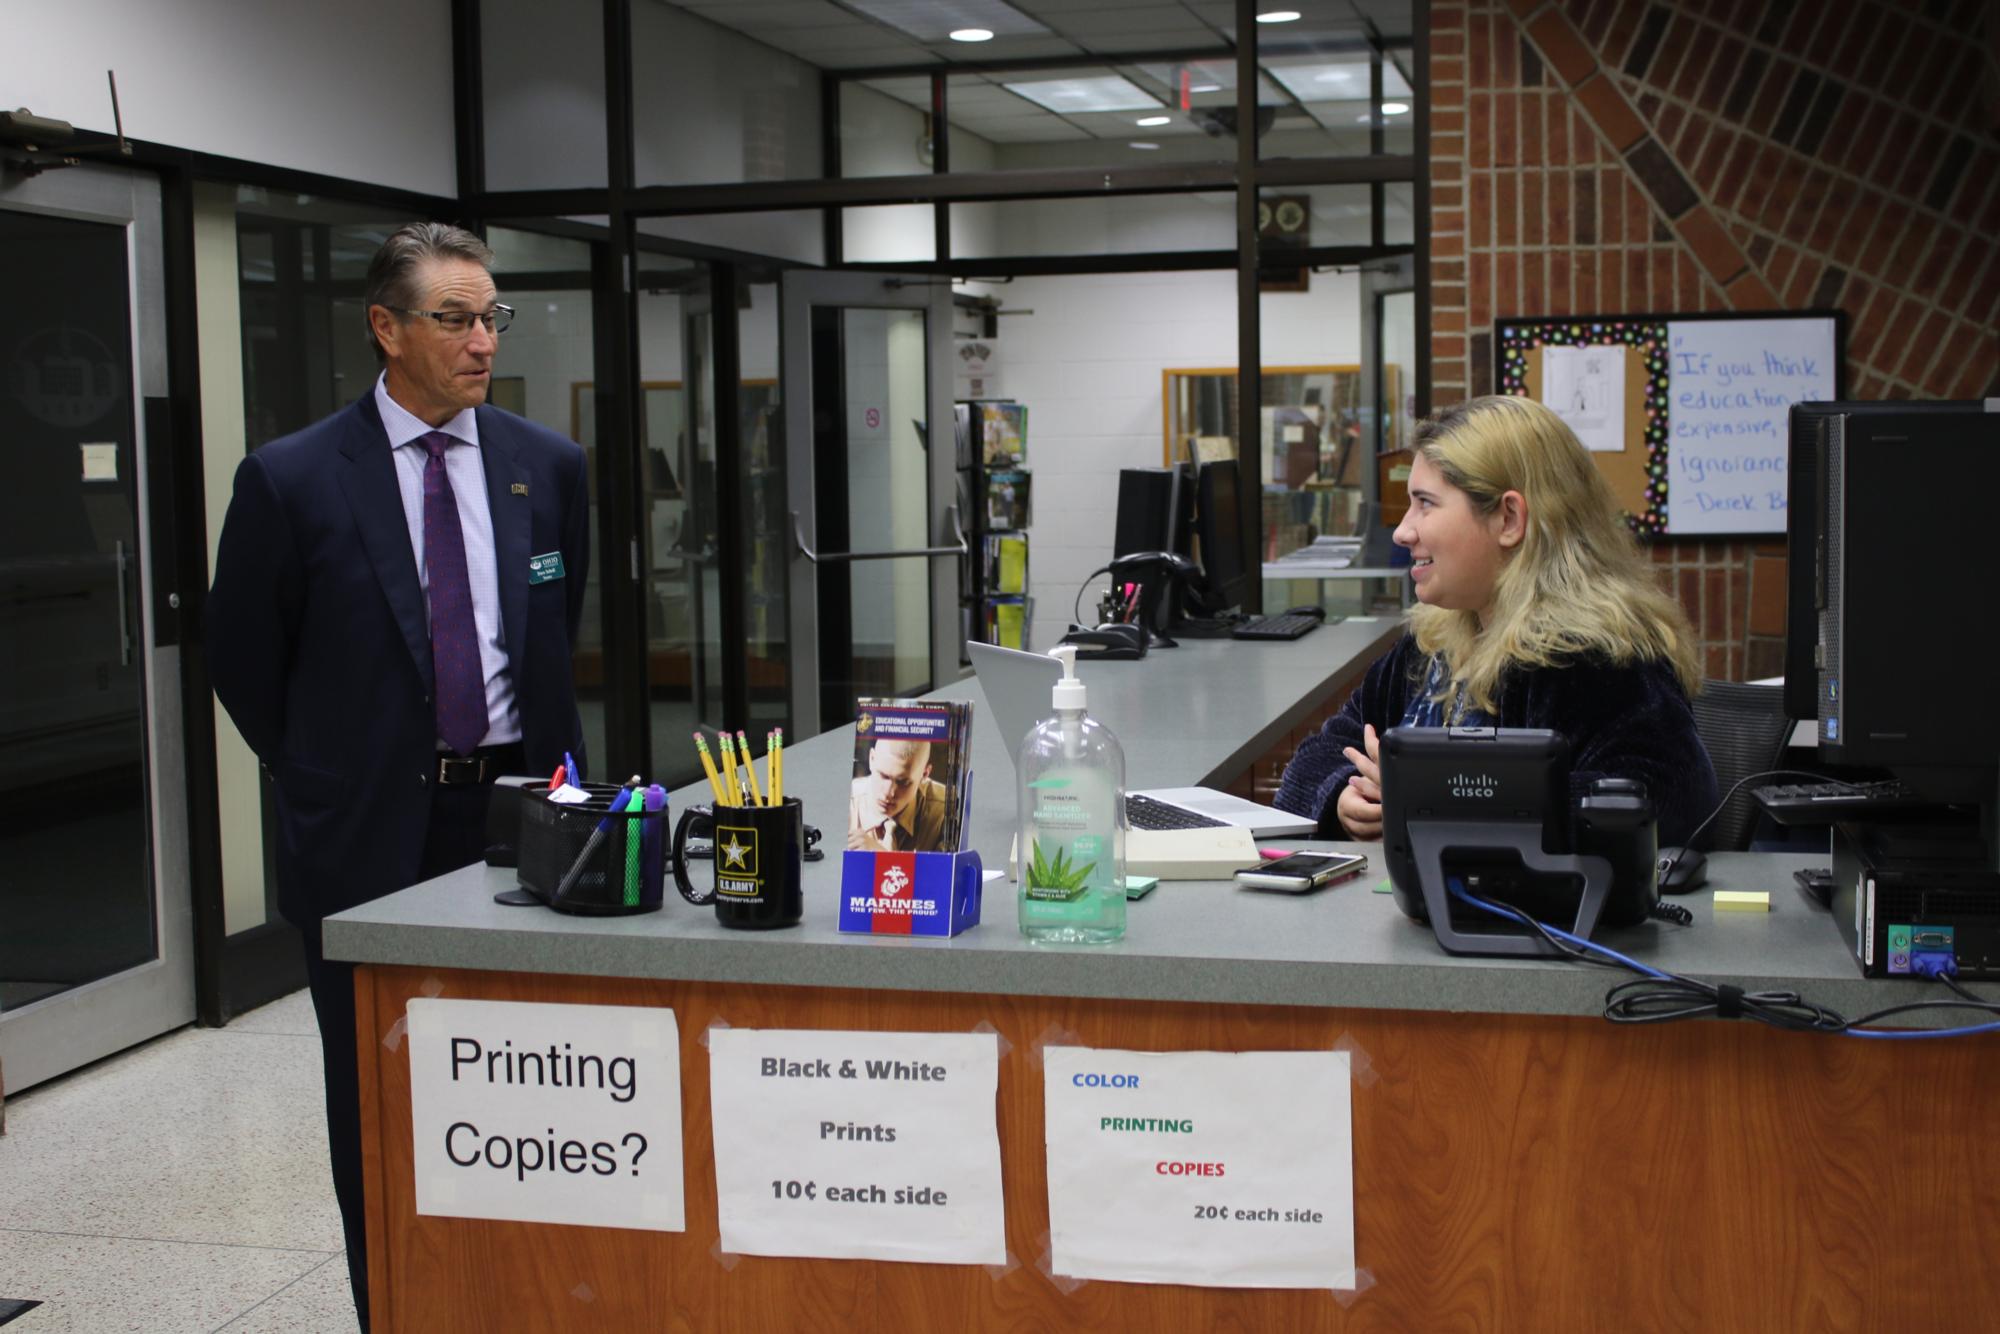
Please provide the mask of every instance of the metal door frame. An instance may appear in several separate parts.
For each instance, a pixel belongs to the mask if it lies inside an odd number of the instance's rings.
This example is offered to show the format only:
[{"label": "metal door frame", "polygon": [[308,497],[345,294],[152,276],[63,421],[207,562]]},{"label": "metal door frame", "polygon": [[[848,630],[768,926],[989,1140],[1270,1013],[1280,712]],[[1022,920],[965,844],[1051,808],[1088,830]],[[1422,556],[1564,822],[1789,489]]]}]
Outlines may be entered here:
[{"label": "metal door frame", "polygon": [[[0,177],[0,209],[118,225],[125,230],[131,301],[136,528],[143,753],[148,795],[148,837],[157,948],[153,960],[0,1015],[0,1051],[9,1091],[18,1091],[184,1025],[195,1019],[194,949],[187,796],[180,778],[185,772],[178,646],[162,633],[155,614],[154,527],[146,403],[169,399],[161,182],[150,172],[85,164],[28,177]],[[165,452],[172,442],[155,442]]]},{"label": "metal door frame", "polygon": [[[800,740],[817,734],[828,721],[821,719],[817,564],[855,559],[923,559],[930,562],[931,628],[931,680],[936,687],[959,677],[958,565],[948,557],[966,552],[965,539],[956,514],[956,458],[951,365],[952,330],[951,279],[938,275],[786,270],[781,279],[781,394],[785,405],[788,493],[791,500],[789,637],[792,663],[789,684],[793,724]],[[927,451],[930,546],[908,552],[821,553],[812,498],[816,493],[811,362],[811,310],[816,307],[916,310],[925,313]]]}]

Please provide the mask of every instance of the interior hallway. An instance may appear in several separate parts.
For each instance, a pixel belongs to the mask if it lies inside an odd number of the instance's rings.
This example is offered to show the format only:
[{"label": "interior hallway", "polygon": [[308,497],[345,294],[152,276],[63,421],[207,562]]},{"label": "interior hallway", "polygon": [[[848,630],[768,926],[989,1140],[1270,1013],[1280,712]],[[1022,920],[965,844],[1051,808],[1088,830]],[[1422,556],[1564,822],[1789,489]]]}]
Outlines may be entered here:
[{"label": "interior hallway", "polygon": [[308,995],[301,991],[214,1029],[185,1028],[6,1100],[6,1135],[0,1137],[0,1298],[38,1299],[42,1304],[0,1327],[0,1334],[137,1331],[153,1334],[301,1331],[328,1334],[355,1330],[340,1223],[328,1172],[317,1025]]}]

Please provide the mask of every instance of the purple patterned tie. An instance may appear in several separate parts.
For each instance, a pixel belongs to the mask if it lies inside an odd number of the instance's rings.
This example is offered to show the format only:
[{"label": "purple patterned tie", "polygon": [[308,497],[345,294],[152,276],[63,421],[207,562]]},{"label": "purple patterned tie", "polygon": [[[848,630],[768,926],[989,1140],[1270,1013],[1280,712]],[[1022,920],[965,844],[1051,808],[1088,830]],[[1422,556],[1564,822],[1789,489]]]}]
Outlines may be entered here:
[{"label": "purple patterned tie", "polygon": [[488,728],[485,687],[463,539],[454,493],[446,470],[444,454],[455,438],[442,432],[430,432],[421,441],[429,456],[423,476],[424,561],[427,573],[435,683],[435,708],[438,736],[453,753],[466,756],[476,748]]}]

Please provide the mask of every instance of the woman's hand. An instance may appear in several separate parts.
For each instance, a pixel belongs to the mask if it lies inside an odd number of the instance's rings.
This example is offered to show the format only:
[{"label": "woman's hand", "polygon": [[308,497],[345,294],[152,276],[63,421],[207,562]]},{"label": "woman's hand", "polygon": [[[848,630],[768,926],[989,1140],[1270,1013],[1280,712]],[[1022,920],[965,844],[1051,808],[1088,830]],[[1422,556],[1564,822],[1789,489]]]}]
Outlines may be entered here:
[{"label": "woman's hand", "polygon": [[1371,724],[1364,728],[1365,753],[1354,747],[1344,748],[1344,755],[1357,767],[1338,797],[1336,811],[1341,824],[1352,837],[1358,840],[1374,840],[1382,838],[1382,822],[1378,735]]}]

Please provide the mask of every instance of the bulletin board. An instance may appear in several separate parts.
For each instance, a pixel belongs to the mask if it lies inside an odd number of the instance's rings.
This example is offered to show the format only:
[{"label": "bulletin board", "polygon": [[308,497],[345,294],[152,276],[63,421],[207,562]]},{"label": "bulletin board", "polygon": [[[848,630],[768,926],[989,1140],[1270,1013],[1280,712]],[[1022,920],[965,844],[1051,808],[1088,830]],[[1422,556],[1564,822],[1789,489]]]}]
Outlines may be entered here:
[{"label": "bulletin board", "polygon": [[1786,530],[1787,423],[1791,403],[1844,397],[1845,315],[1837,310],[1747,314],[1664,314],[1502,319],[1495,324],[1495,383],[1499,392],[1535,398],[1564,417],[1591,451],[1636,532],[1648,537],[1778,535]]}]

